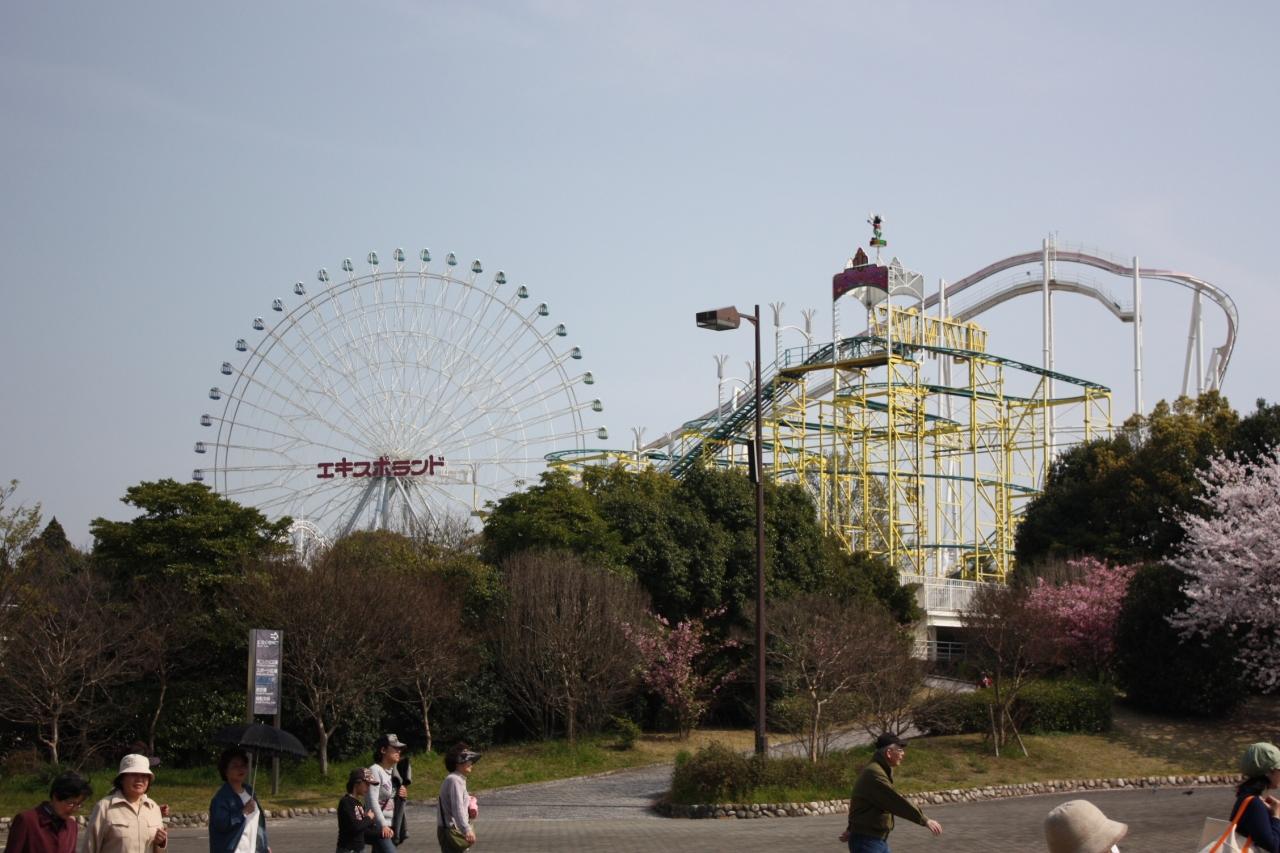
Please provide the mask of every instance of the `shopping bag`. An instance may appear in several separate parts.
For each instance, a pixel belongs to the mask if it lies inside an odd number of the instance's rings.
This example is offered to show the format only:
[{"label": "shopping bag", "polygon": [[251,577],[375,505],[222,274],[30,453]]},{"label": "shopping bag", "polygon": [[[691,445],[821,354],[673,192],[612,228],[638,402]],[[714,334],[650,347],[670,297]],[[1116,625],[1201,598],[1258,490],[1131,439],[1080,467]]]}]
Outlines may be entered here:
[{"label": "shopping bag", "polygon": [[1197,848],[1198,853],[1244,853],[1252,849],[1251,841],[1234,832],[1247,806],[1254,797],[1250,796],[1243,801],[1233,820],[1229,822],[1224,820],[1209,818],[1205,819],[1200,842]]}]

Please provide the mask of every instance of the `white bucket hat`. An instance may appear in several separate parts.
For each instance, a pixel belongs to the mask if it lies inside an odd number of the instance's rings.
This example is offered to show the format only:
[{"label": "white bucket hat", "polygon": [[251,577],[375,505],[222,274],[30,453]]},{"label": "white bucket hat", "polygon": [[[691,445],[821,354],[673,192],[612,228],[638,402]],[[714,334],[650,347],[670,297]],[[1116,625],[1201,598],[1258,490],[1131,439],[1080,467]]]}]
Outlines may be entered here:
[{"label": "white bucket hat", "polygon": [[123,757],[119,766],[118,774],[134,773],[147,775],[154,778],[154,774],[150,768],[150,764],[149,760],[146,756],[139,754],[128,754]]},{"label": "white bucket hat", "polygon": [[1106,853],[1126,835],[1128,828],[1126,824],[1108,819],[1095,805],[1086,800],[1072,800],[1058,806],[1049,812],[1044,823],[1045,838],[1050,853]]}]

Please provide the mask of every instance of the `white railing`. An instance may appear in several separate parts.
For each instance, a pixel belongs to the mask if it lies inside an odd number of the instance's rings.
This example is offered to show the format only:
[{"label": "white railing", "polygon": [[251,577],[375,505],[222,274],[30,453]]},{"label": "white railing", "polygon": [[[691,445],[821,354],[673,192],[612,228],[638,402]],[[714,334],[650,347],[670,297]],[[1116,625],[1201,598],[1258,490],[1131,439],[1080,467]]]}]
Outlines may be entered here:
[{"label": "white railing", "polygon": [[903,574],[900,579],[903,584],[919,583],[922,587],[923,595],[923,606],[927,613],[935,613],[958,614],[967,609],[975,592],[984,585],[980,582],[954,579],[927,577],[916,575]]}]

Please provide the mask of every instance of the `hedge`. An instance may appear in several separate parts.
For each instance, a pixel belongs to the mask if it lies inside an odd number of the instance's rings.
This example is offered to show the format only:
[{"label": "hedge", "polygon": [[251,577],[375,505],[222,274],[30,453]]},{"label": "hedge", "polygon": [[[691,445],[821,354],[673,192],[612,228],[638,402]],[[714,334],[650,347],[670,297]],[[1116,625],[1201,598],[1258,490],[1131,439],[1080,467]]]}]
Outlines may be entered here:
[{"label": "hedge", "polygon": [[[1097,733],[1110,730],[1112,722],[1111,711],[1115,692],[1110,686],[1078,680],[1033,681],[1022,688],[1011,710],[1020,731],[1030,734],[1061,732]],[[953,693],[936,696],[917,709],[915,726],[925,733],[939,735],[986,732],[990,726],[989,704],[993,698],[990,687],[967,693]]]}]

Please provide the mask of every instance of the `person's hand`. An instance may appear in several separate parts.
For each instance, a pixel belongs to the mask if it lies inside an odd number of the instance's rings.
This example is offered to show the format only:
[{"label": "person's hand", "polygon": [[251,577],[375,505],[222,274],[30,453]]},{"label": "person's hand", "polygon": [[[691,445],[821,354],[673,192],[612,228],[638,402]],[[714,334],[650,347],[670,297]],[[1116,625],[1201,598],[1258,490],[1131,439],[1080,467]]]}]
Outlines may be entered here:
[{"label": "person's hand", "polygon": [[465,834],[465,839],[469,845],[474,845],[476,842],[476,836],[474,831],[470,831]]},{"label": "person's hand", "polygon": [[387,839],[393,838],[394,833],[391,827],[387,827],[383,827],[381,831],[381,837]]},{"label": "person's hand", "polygon": [[153,838],[155,846],[163,848],[163,847],[167,846],[167,830],[163,827],[158,828]]},{"label": "person's hand", "polygon": [[159,805],[159,807],[162,818],[169,818],[170,810],[169,804],[165,803]]},{"label": "person's hand", "polygon": [[941,824],[932,819],[928,819],[925,826],[936,836],[941,835],[943,830]]},{"label": "person's hand", "polygon": [[842,832],[838,840],[843,843],[847,843],[851,834],[847,831]]},{"label": "person's hand", "polygon": [[252,814],[256,808],[256,801],[252,798],[246,802],[243,808],[243,813],[247,816]]},{"label": "person's hand", "polygon": [[1272,817],[1280,818],[1280,799],[1278,799],[1269,795],[1264,795],[1262,798],[1263,803],[1268,809]]},{"label": "person's hand", "polygon": [[407,788],[403,785],[398,788],[397,796],[402,799],[407,799]]}]

